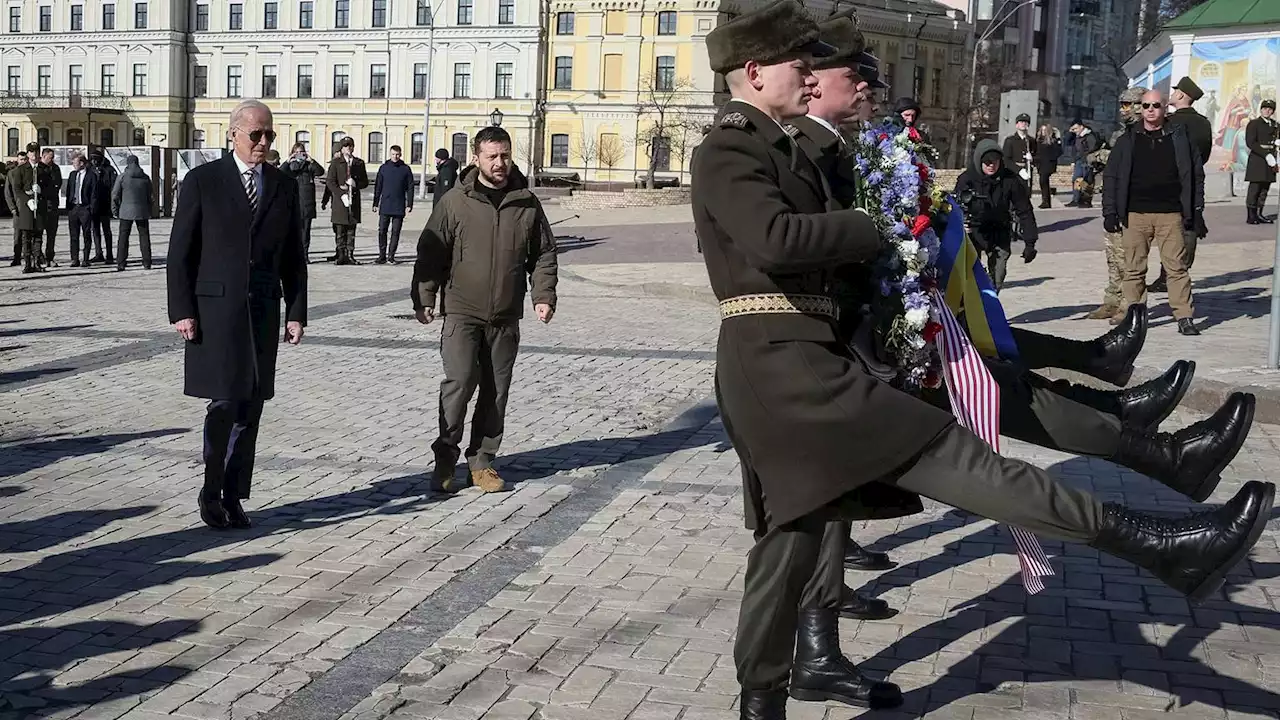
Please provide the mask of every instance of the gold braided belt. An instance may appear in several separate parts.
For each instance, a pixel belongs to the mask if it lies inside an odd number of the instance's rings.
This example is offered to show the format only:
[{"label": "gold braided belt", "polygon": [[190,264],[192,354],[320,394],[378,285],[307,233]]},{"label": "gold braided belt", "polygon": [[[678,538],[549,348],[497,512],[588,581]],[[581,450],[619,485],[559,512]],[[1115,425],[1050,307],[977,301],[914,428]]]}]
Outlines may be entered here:
[{"label": "gold braided belt", "polygon": [[836,306],[833,298],[819,295],[770,293],[738,296],[721,301],[719,307],[721,319],[744,315],[769,314],[802,314],[819,315],[836,318]]}]

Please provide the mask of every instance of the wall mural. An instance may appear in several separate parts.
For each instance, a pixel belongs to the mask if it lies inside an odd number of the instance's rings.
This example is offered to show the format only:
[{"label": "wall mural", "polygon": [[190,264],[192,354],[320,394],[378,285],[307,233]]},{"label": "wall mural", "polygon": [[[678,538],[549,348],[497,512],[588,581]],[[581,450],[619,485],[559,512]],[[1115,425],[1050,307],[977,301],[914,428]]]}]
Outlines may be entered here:
[{"label": "wall mural", "polygon": [[1194,107],[1211,121],[1214,133],[1213,149],[1208,169],[1243,172],[1247,162],[1248,150],[1245,144],[1245,127],[1251,119],[1258,116],[1259,106],[1264,99],[1276,99],[1280,74],[1280,38],[1254,40],[1192,43],[1190,75],[1206,94]]}]

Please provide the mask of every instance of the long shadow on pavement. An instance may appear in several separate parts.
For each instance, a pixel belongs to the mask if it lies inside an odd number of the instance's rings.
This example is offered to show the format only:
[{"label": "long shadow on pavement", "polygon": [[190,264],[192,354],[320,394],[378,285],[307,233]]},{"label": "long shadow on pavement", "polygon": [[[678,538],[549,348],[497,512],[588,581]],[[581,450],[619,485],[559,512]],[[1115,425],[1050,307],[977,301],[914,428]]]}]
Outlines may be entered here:
[{"label": "long shadow on pavement", "polygon": [[77,537],[91,533],[116,521],[142,516],[159,509],[157,505],[128,507],[108,510],[74,510],[36,519],[0,524],[0,552],[33,552],[47,549]]},{"label": "long shadow on pavement", "polygon": [[[147,625],[110,621],[84,621],[56,627],[24,627],[0,631],[0,648],[4,648],[5,660],[0,665],[0,693],[9,706],[0,705],[0,711],[25,712],[27,717],[58,707],[70,705],[85,705],[132,696],[160,689],[191,672],[196,668],[182,666],[183,656],[179,656],[171,663],[158,666],[125,663],[130,667],[112,674],[94,677],[83,683],[73,684],[58,682],[61,668],[70,664],[124,651],[137,650],[199,631],[199,621],[169,620]],[[89,669],[82,665],[76,668],[83,675]],[[197,657],[188,660],[198,666]]]},{"label": "long shadow on pavement", "polygon": [[120,445],[138,440],[161,437],[185,433],[191,431],[184,428],[169,428],[156,430],[83,437],[69,437],[31,441],[3,448],[5,460],[0,466],[0,478],[9,477],[47,466],[62,459],[96,454]]}]

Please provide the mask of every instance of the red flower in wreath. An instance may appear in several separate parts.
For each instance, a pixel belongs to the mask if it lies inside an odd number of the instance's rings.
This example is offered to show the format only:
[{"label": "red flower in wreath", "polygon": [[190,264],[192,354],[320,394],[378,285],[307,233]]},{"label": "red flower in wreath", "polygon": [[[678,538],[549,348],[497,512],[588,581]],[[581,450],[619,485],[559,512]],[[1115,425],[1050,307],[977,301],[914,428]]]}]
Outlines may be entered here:
[{"label": "red flower in wreath", "polygon": [[909,139],[915,142],[920,142],[920,136],[915,127],[909,127],[907,131]]},{"label": "red flower in wreath", "polygon": [[929,175],[930,173],[929,168],[926,164],[918,163],[917,166],[920,179],[923,182],[927,182],[929,179]]},{"label": "red flower in wreath", "polygon": [[917,238],[921,236],[924,231],[930,227],[931,219],[927,214],[916,215],[911,232],[913,236]]},{"label": "red flower in wreath", "polygon": [[922,196],[920,203],[920,214],[928,214],[933,204],[932,198],[928,196]]},{"label": "red flower in wreath", "polygon": [[930,321],[925,326],[922,333],[923,339],[927,342],[933,342],[942,329],[942,325],[935,321]]}]

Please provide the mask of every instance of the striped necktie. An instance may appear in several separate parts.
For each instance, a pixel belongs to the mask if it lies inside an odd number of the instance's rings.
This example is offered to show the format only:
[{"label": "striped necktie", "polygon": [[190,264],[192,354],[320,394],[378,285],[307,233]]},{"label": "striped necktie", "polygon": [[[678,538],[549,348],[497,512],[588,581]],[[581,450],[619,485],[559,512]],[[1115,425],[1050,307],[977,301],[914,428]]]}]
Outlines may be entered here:
[{"label": "striped necktie", "polygon": [[245,185],[245,189],[251,212],[251,216],[256,215],[257,205],[257,192],[255,178],[255,169],[251,168],[244,173]]}]

